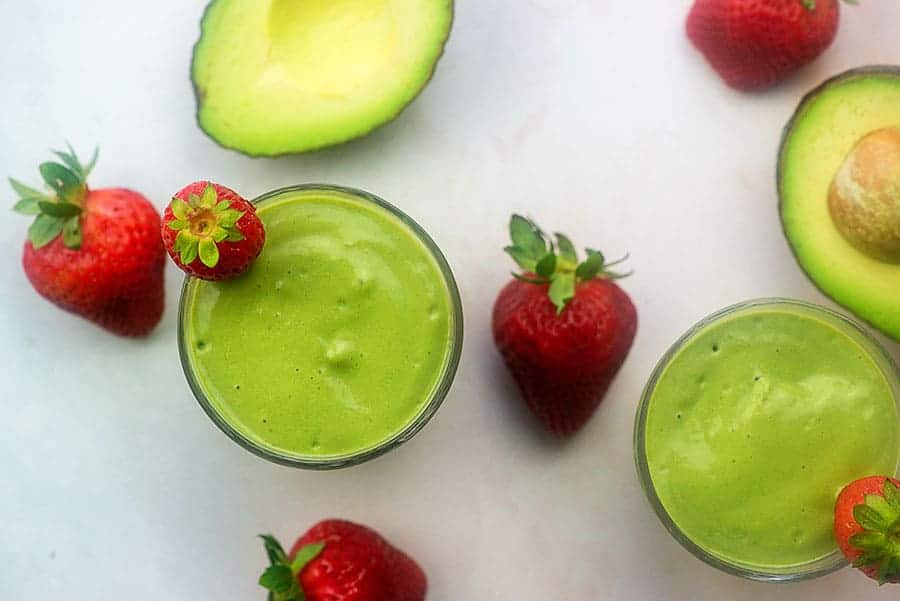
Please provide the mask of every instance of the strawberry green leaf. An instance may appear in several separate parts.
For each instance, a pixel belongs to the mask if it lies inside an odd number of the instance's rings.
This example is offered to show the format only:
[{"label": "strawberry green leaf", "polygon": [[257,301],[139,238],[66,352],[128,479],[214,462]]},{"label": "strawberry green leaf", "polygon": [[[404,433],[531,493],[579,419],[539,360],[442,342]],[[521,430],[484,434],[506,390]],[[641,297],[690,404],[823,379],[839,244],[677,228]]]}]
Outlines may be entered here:
[{"label": "strawberry green leaf", "polygon": [[271,563],[285,563],[287,560],[287,556],[279,541],[273,536],[269,534],[260,535],[258,536],[263,540],[265,549],[268,557]]},{"label": "strawberry green leaf", "polygon": [[45,194],[40,191],[30,187],[22,183],[15,179],[10,177],[8,180],[11,186],[18,195],[22,198],[36,198],[43,199],[48,198]]},{"label": "strawberry green leaf", "polygon": [[305,545],[299,550],[291,563],[291,569],[295,574],[299,574],[307,564],[320,554],[325,546],[325,542],[318,542]]},{"label": "strawberry green leaf", "polygon": [[555,234],[560,257],[564,260],[573,263],[577,263],[578,260],[577,256],[577,252],[571,240],[566,236],[560,233]]},{"label": "strawberry green leaf", "polygon": [[85,175],[83,169],[76,156],[70,147],[71,154],[58,151],[52,151],[73,173],[83,179]]},{"label": "strawberry green leaf", "polygon": [[524,250],[516,246],[508,246],[503,249],[520,267],[529,272],[534,272],[536,267],[536,261]]},{"label": "strawberry green leaf", "polygon": [[[96,165],[99,157],[99,148],[95,147],[94,151],[87,165],[84,166],[82,170],[85,180],[92,171]],[[74,157],[74,150],[72,150],[73,155]],[[71,149],[71,146],[68,147]]]},{"label": "strawberry green leaf", "polygon": [[198,242],[200,261],[206,266],[213,269],[218,263],[220,255],[216,242],[211,238],[203,238]]},{"label": "strawberry green leaf", "polygon": [[51,242],[62,232],[64,219],[60,217],[56,217],[44,214],[39,214],[28,230],[28,239],[36,250]]},{"label": "strawberry green leaf", "polygon": [[575,276],[581,280],[590,280],[594,278],[599,274],[603,267],[604,258],[602,254],[587,248],[587,259],[576,267]]},{"label": "strawberry green leaf", "polygon": [[562,313],[569,301],[573,299],[575,295],[575,278],[573,274],[569,273],[558,273],[554,278],[549,289],[549,297],[557,309],[557,314]]},{"label": "strawberry green leaf", "polygon": [[530,221],[519,215],[513,215],[509,224],[510,236],[514,246],[523,250],[528,257],[538,261],[547,251],[546,243],[536,226]]},{"label": "strawberry green leaf", "polygon": [[229,235],[229,232],[221,226],[217,226],[213,231],[211,235],[212,238],[216,243],[221,242],[227,239]]},{"label": "strawberry green leaf", "polygon": [[876,552],[880,552],[884,547],[885,537],[882,533],[866,531],[852,536],[848,539],[851,545],[863,551]]},{"label": "strawberry green leaf", "polygon": [[856,522],[866,530],[875,531],[884,531],[889,524],[876,509],[864,504],[861,504],[854,507],[852,513]]},{"label": "strawberry green leaf", "polygon": [[24,215],[38,215],[41,211],[38,204],[39,200],[38,198],[21,198],[13,207],[14,211]]},{"label": "strawberry green leaf", "polygon": [[39,201],[38,204],[40,211],[50,216],[67,218],[81,214],[81,208],[73,203],[65,202],[61,202]]},{"label": "strawberry green leaf", "polygon": [[190,207],[184,201],[179,198],[173,198],[170,205],[173,214],[177,220],[182,221],[187,220]]},{"label": "strawberry green leaf", "polygon": [[892,508],[893,511],[900,513],[900,488],[893,484],[892,480],[886,479],[883,486],[883,496],[888,505]]},{"label": "strawberry green leaf", "polygon": [[876,494],[872,495],[867,495],[865,498],[866,505],[878,512],[882,519],[887,524],[892,523],[900,517],[888,501],[883,496]]},{"label": "strawberry green leaf", "polygon": [[66,247],[75,250],[80,249],[82,244],[82,234],[80,220],[80,215],[75,215],[68,218],[65,222],[63,228],[63,242]]},{"label": "strawberry green leaf", "polygon": [[520,281],[532,284],[541,285],[546,285],[551,283],[550,279],[542,278],[534,278],[524,275],[513,272],[511,272],[512,277]]},{"label": "strawberry green leaf", "polygon": [[188,265],[196,259],[198,255],[198,244],[196,240],[190,241],[192,242],[183,243],[180,249],[180,260],[183,265]]},{"label": "strawberry green leaf", "polygon": [[802,0],[802,2],[805,8],[810,11],[814,11],[816,7],[816,0]]},{"label": "strawberry green leaf", "polygon": [[227,229],[234,227],[237,222],[243,217],[244,213],[239,211],[233,210],[227,210],[219,216],[218,224]]},{"label": "strawberry green leaf", "polygon": [[555,254],[547,253],[537,262],[535,269],[535,274],[542,278],[548,278],[555,272],[557,258]]},{"label": "strawberry green leaf", "polygon": [[193,245],[197,243],[197,239],[187,230],[181,230],[176,237],[173,248],[176,252],[180,252],[189,245]]},{"label": "strawberry green leaf", "polygon": [[82,182],[77,174],[73,173],[70,169],[58,163],[50,162],[40,164],[39,169],[44,180],[50,188],[54,190],[60,198],[65,198],[82,186]]},{"label": "strawberry green leaf", "polygon": [[208,183],[204,189],[199,203],[201,207],[212,208],[216,206],[217,200],[217,194],[215,189],[212,184]]},{"label": "strawberry green leaf", "polygon": [[190,224],[186,221],[176,219],[168,222],[167,227],[172,230],[177,231],[184,230],[188,229]]},{"label": "strawberry green leaf", "polygon": [[217,213],[226,211],[230,207],[231,201],[227,199],[221,201],[216,204],[214,209]]},{"label": "strawberry green leaf", "polygon": [[244,240],[245,236],[238,230],[228,230],[228,237],[225,239],[230,242],[236,242]]},{"label": "strawberry green leaf", "polygon": [[265,588],[274,592],[282,594],[289,591],[296,585],[295,578],[290,567],[283,564],[277,564],[268,567],[259,579],[259,584]]}]

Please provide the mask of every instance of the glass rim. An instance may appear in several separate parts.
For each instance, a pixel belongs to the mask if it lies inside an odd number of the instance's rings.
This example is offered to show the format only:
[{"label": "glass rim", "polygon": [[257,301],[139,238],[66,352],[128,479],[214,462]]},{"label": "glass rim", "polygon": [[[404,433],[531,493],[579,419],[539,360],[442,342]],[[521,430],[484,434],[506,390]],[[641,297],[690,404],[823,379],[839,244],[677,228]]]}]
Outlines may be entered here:
[{"label": "glass rim", "polygon": [[445,256],[433,239],[419,224],[400,209],[374,194],[355,188],[331,184],[308,183],[282,187],[265,193],[253,199],[250,203],[257,205],[287,193],[298,192],[320,192],[335,193],[348,197],[357,202],[368,203],[385,210],[409,229],[428,251],[438,267],[447,290],[449,309],[449,346],[440,374],[426,401],[415,418],[394,434],[372,446],[345,455],[316,457],[285,453],[261,444],[238,430],[216,410],[204,391],[197,377],[187,350],[185,330],[192,291],[201,281],[186,275],[182,283],[178,309],[177,341],[181,366],[193,395],[203,410],[218,428],[241,447],[268,461],[290,467],[314,470],[330,470],[354,466],[376,458],[404,444],[421,431],[437,412],[451,389],[461,358],[464,331],[462,301],[456,280]]},{"label": "glass rim", "polygon": [[[858,322],[835,310],[810,302],[780,297],[764,297],[745,301],[728,306],[708,315],[693,325],[672,344],[657,362],[643,390],[636,413],[633,436],[633,453],[638,479],[645,496],[660,521],[672,537],[684,548],[701,561],[728,574],[759,582],[792,582],[817,578],[846,567],[849,563],[838,548],[827,555],[803,564],[794,565],[783,568],[756,566],[729,560],[704,549],[679,528],[658,497],[650,472],[646,454],[646,423],[651,397],[660,378],[677,353],[700,332],[711,325],[736,313],[762,307],[793,307],[831,319],[832,326],[839,324],[857,336],[853,339],[870,355],[884,375],[893,393],[895,402],[900,412],[900,370],[892,357],[878,340]],[[900,456],[895,471],[900,467]]]}]

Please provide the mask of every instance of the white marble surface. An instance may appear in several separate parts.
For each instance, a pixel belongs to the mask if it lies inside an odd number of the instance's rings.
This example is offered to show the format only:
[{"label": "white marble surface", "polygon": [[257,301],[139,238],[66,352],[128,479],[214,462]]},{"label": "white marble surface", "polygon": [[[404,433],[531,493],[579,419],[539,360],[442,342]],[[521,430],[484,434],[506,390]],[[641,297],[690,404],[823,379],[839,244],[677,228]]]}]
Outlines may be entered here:
[{"label": "white marble surface", "polygon": [[[878,589],[849,569],[814,582],[776,586],[745,582],[708,569],[671,540],[646,505],[634,474],[631,449],[632,418],[643,383],[665,347],[700,316],[750,296],[783,295],[827,303],[795,266],[778,226],[773,165],[781,128],[803,92],[843,69],[868,63],[900,62],[900,3],[870,1],[846,10],[838,40],[821,60],[768,94],[738,95],[721,84],[681,33],[689,0],[642,3],[587,0],[459,0],[454,31],[433,83],[399,119],[364,140],[308,156],[255,161],[217,147],[195,127],[187,67],[204,2],[193,0],[41,2],[4,0],[0,4],[0,171],[34,182],[38,163],[67,138],[79,148],[103,147],[94,186],[126,185],[146,193],[161,208],[172,191],[199,177],[220,180],[251,196],[282,185],[320,180],[366,188],[398,204],[427,227],[447,254],[461,285],[467,319],[464,357],[454,389],[434,421],[409,445],[375,462],[345,472],[309,473],[271,465],[238,448],[212,425],[192,399],[178,367],[174,325],[180,275],[169,266],[165,321],[148,340],[121,340],[54,308],[33,294],[18,263],[27,221],[8,212],[0,221],[0,410],[4,416],[0,446],[0,599],[14,601],[51,599],[133,600],[264,599],[255,581],[265,559],[255,534],[269,530],[287,540],[325,516],[342,516],[371,524],[418,558],[430,577],[430,600],[749,600],[896,599],[897,590]],[[624,284],[640,309],[640,327],[634,350],[602,407],[579,437],[562,446],[541,435],[518,400],[489,339],[489,308],[510,267],[501,252],[508,215],[514,209],[616,255],[630,250],[636,274]]]}]

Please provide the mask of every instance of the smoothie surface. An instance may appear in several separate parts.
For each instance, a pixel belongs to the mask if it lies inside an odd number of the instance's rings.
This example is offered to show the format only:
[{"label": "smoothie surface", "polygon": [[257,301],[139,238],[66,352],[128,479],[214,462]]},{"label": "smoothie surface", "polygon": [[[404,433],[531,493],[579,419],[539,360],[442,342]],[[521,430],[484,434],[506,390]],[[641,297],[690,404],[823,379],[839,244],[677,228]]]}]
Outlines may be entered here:
[{"label": "smoothie surface", "polygon": [[649,402],[645,434],[646,452],[650,475],[660,501],[681,532],[707,552],[733,562],[763,568],[783,568],[803,564],[824,557],[837,549],[832,535],[834,502],[841,488],[857,478],[875,474],[895,474],[900,454],[900,433],[896,403],[888,380],[867,350],[838,326],[801,309],[782,306],[743,309],[700,330],[676,353],[662,373]]},{"label": "smoothie surface", "polygon": [[240,278],[220,283],[192,282],[184,334],[188,356],[197,381],[216,412],[237,431],[263,447],[293,456],[308,457],[344,456],[374,447],[401,431],[420,414],[437,386],[451,351],[450,294],[436,260],[411,229],[385,209],[339,192],[287,191],[258,205],[258,213],[266,228],[267,242],[258,260]]}]

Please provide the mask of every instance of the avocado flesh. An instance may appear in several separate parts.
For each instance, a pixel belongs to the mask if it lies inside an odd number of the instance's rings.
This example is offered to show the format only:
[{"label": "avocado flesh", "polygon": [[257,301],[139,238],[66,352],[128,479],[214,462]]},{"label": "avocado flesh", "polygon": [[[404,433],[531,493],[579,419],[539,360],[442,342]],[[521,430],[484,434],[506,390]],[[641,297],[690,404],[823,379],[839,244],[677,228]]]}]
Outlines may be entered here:
[{"label": "avocado flesh", "polygon": [[828,204],[829,187],[836,173],[855,144],[868,133],[885,127],[900,126],[900,68],[878,67],[850,71],[827,82],[804,99],[785,131],[779,158],[779,189],[781,218],[786,236],[803,270],[825,294],[892,338],[900,340],[900,265],[873,258],[857,249],[844,238],[832,220]]},{"label": "avocado flesh", "polygon": [[453,10],[452,0],[212,0],[201,22],[201,35],[193,53],[192,76],[198,103],[198,120],[202,129],[221,145],[258,157],[309,151],[354,139],[393,119],[426,85],[437,63],[450,30]]}]

